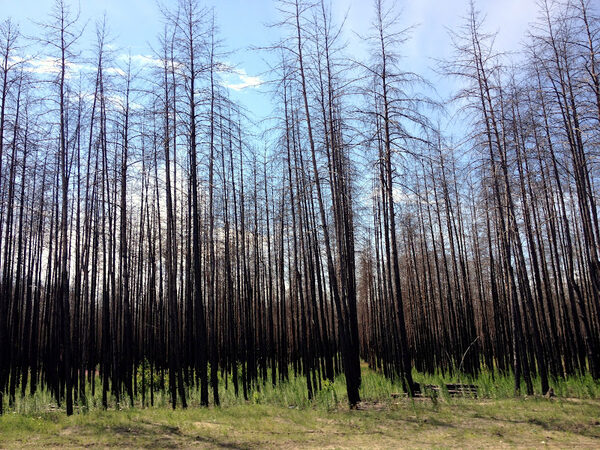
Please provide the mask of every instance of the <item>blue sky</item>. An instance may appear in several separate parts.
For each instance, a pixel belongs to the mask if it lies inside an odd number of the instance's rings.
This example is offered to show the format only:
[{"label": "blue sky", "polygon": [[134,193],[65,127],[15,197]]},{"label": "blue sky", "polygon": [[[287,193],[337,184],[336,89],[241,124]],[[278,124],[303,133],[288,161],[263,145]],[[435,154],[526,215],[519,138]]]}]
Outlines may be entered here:
[{"label": "blue sky", "polygon": [[[265,46],[279,38],[277,29],[269,28],[264,25],[277,21],[278,16],[274,0],[207,0],[202,3],[209,7],[214,7],[221,35],[228,50],[238,50],[229,57],[231,63],[237,66],[241,73],[231,78],[232,96],[240,101],[259,119],[269,115],[270,104],[267,96],[254,86],[259,78],[265,78],[266,65],[263,60],[264,54],[248,50],[250,46]],[[417,25],[412,38],[403,49],[407,69],[422,74],[439,87],[441,94],[445,94],[451,85],[449,80],[440,79],[431,69],[434,59],[447,57],[451,49],[447,29],[458,26],[467,12],[468,0],[405,0],[397,2],[397,6],[402,13],[402,26]],[[90,48],[94,30],[94,21],[106,11],[108,22],[116,43],[124,53],[130,52],[134,55],[148,55],[158,33],[161,29],[161,17],[156,0],[80,0],[82,24],[87,22],[86,32],[80,46]],[[517,50],[524,37],[528,24],[536,19],[537,9],[534,0],[478,0],[475,5],[487,16],[486,28],[491,31],[498,31],[497,48],[502,51]],[[364,35],[368,32],[372,15],[372,2],[368,0],[332,0],[334,15],[340,20],[347,14],[345,37],[349,44],[349,51],[354,57],[365,53],[365,47],[355,33]],[[19,23],[24,34],[35,34],[40,32],[31,21],[44,21],[52,6],[53,0],[0,0],[1,17],[12,17]],[[176,0],[162,0],[165,5],[176,5]],[[251,86],[239,89],[247,83]]]}]

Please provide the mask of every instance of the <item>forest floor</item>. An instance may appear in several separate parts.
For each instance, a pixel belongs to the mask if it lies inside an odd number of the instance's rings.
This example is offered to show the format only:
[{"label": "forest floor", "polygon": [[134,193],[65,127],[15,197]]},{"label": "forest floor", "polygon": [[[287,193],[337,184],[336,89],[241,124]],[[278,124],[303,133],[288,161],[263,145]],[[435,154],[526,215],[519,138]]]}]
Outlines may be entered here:
[{"label": "forest floor", "polygon": [[144,447],[274,448],[319,447],[331,448],[464,447],[581,447],[600,448],[600,400],[527,398],[513,399],[421,399],[415,400],[401,399],[383,403],[377,402],[362,403],[359,409],[351,411],[341,405],[335,408],[310,407],[301,408],[259,404],[234,405],[222,408],[193,408],[172,410],[167,407],[140,409],[136,408],[105,411],[98,409],[68,417],[61,411],[47,411],[32,415],[9,413],[0,418],[0,447]]},{"label": "forest floor", "polygon": [[361,405],[353,411],[348,408],[344,377],[339,375],[333,383],[325,381],[312,400],[308,400],[305,377],[290,375],[290,381],[274,386],[265,382],[252,392],[248,401],[234,394],[231,384],[220,382],[221,407],[201,408],[197,389],[188,389],[188,409],[170,409],[168,392],[155,391],[152,407],[142,408],[142,398],[136,398],[134,407],[129,407],[110,396],[108,411],[102,408],[101,391],[97,389],[83,402],[79,402],[74,415],[69,418],[47,390],[38,390],[34,396],[16,397],[15,403],[0,419],[0,448],[31,447],[142,447],[275,448],[386,448],[413,447],[553,447],[600,448],[600,383],[587,375],[552,381],[556,397],[546,398],[540,395],[539,379],[534,379],[534,396],[514,396],[514,378],[484,371],[473,379],[462,375],[427,375],[414,371],[413,378],[421,384],[474,383],[478,390],[478,398],[452,397],[443,389],[438,396],[410,399],[398,395],[401,385],[370,369],[362,363]]}]

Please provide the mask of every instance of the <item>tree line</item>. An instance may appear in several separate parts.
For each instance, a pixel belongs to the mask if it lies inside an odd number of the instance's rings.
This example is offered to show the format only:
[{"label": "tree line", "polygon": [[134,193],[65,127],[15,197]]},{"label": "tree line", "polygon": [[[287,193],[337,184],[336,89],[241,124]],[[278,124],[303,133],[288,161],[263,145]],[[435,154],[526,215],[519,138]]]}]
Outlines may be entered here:
[{"label": "tree line", "polygon": [[[414,393],[413,371],[478,374],[482,370],[514,374],[515,392],[533,393],[536,376],[544,394],[556,378],[588,373],[600,379],[600,281],[597,171],[600,128],[599,18],[597,8],[584,0],[539,3],[539,14],[519,55],[509,57],[497,52],[473,3],[461,28],[451,33],[455,54],[438,64],[438,71],[459,83],[448,108],[434,98],[435,86],[407,67],[401,51],[409,36],[394,5],[374,0],[372,28],[364,40],[369,58],[351,55],[345,43],[346,24],[335,21],[331,3],[296,0],[277,1],[282,40],[255,51],[268,55],[272,66],[265,89],[275,105],[268,130],[260,135],[246,110],[229,95],[225,77],[232,72],[213,12],[194,0],[182,0],[161,9],[162,23],[150,56],[125,55],[113,45],[106,16],[95,23],[95,42],[83,58],[82,27],[77,12],[64,0],[56,1],[37,38],[24,37],[10,19],[0,26],[0,408],[44,387],[68,412],[98,390],[105,408],[110,402],[153,405],[156,392],[169,392],[172,407],[187,407],[190,389],[199,390],[201,405],[220,404],[220,385],[247,399],[267,382],[276,385],[294,376],[304,376],[309,399],[328,381],[344,374],[350,407],[360,402],[360,359]],[[33,44],[44,52],[31,57]]]}]

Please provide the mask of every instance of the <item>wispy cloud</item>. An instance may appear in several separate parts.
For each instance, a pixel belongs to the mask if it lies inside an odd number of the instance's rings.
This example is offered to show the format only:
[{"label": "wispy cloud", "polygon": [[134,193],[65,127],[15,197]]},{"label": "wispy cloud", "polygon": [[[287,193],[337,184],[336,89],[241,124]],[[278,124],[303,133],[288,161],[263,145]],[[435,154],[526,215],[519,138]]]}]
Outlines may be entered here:
[{"label": "wispy cloud", "polygon": [[[22,63],[24,71],[42,75],[56,75],[60,73],[61,65],[61,59],[48,56],[43,56],[41,57],[34,57],[22,58],[20,57],[12,58],[12,63]],[[65,76],[70,79],[74,74],[78,74],[82,72],[93,72],[98,69],[92,64],[76,63],[66,60],[65,65],[66,71]],[[104,69],[105,73],[113,75],[125,76],[125,72],[120,67],[109,67]]]},{"label": "wispy cloud", "polygon": [[226,80],[224,84],[224,87],[237,91],[240,91],[247,88],[255,88],[263,84],[263,79],[259,76],[254,76],[248,75],[244,69],[234,69],[229,70],[231,71],[225,75]]},{"label": "wispy cloud", "polygon": [[126,76],[126,74],[121,68],[115,67],[110,67],[106,69],[104,69],[106,73],[118,75],[122,77]]},{"label": "wispy cloud", "polygon": [[[162,67],[164,62],[160,59],[150,55],[135,54],[131,56],[132,64],[142,66],[153,66]],[[130,56],[126,54],[119,55],[119,59],[123,61],[127,61]]]},{"label": "wispy cloud", "polygon": [[[59,73],[61,68],[61,63],[60,59],[47,56],[42,57],[32,58],[14,58],[13,62],[17,63],[22,62],[25,71],[33,73],[50,75]],[[65,61],[66,73],[66,77],[69,78],[72,74],[87,71],[94,69],[91,65],[74,63],[69,61]]]}]

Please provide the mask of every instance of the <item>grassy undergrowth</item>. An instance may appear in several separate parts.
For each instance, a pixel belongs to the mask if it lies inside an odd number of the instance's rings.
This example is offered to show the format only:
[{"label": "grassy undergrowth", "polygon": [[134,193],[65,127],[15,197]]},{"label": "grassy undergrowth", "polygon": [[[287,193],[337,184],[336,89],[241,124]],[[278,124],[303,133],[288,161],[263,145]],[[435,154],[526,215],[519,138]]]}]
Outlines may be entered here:
[{"label": "grassy undergrowth", "polygon": [[130,408],[125,402],[117,406],[112,398],[111,410],[101,409],[99,395],[80,404],[75,415],[67,418],[62,408],[57,408],[48,392],[42,391],[31,397],[18,398],[13,408],[0,418],[0,447],[62,447],[69,446],[182,447],[197,446],[241,448],[286,447],[366,447],[375,448],[439,446],[471,446],[482,447],[517,446],[536,447],[546,445],[600,447],[600,385],[586,376],[553,383],[557,398],[513,396],[511,377],[492,377],[484,374],[476,378],[431,376],[415,373],[415,381],[428,384],[459,382],[477,384],[481,395],[477,399],[448,397],[443,391],[439,398],[408,399],[391,397],[392,393],[401,392],[401,387],[363,366],[361,395],[363,402],[358,410],[349,410],[346,404],[345,386],[343,376],[332,383],[326,383],[312,401],[307,400],[305,378],[298,377],[276,387],[267,384],[254,392],[247,401],[233,395],[233,388],[221,390],[222,407],[198,408],[199,398],[195,389],[189,392],[190,409],[172,411],[167,396],[156,392],[154,407],[141,408],[141,402]]},{"label": "grassy undergrowth", "polygon": [[[442,386],[449,383],[463,383],[476,385],[478,389],[478,396],[482,398],[505,399],[514,397],[514,377],[512,373],[505,375],[484,370],[476,377],[463,374],[444,375],[440,374],[429,375],[413,371],[413,376],[416,382],[423,384],[433,384]],[[567,378],[551,379],[550,384],[556,396],[564,398],[595,399],[600,399],[600,381],[595,381],[590,374],[568,376]],[[542,395],[540,376],[533,378],[534,395]],[[526,388],[524,380],[521,380],[521,393],[525,394]],[[442,390],[442,394],[448,394]]]},{"label": "grassy undergrowth", "polygon": [[163,407],[141,409],[131,408],[122,411],[98,409],[68,417],[61,411],[48,411],[33,415],[10,413],[0,418],[0,447],[41,447],[106,446],[159,448],[204,446],[214,448],[265,448],[318,447],[341,448],[355,447],[368,448],[427,447],[492,447],[513,446],[536,447],[547,445],[559,447],[571,446],[596,448],[600,447],[600,400],[550,400],[542,398],[493,400],[455,399],[451,402],[402,399],[384,406],[379,404],[365,405],[360,410],[349,410],[345,407],[327,410],[316,405],[306,408],[293,408],[272,404],[241,404],[218,408],[193,408],[173,410]]},{"label": "grassy undergrowth", "polygon": [[[249,395],[248,401],[244,400],[241,390],[237,397],[234,393],[233,386],[230,379],[226,390],[224,380],[221,380],[219,390],[222,408],[250,404],[269,405],[294,408],[319,408],[327,410],[337,409],[347,404],[345,381],[343,374],[336,378],[335,382],[323,381],[321,388],[312,400],[308,400],[306,380],[303,376],[296,377],[292,374],[289,381],[274,386],[270,383],[258,385]],[[442,386],[439,399],[449,402],[455,401],[443,387],[448,383],[465,383],[477,385],[479,399],[514,399],[514,378],[511,374],[504,375],[483,371],[475,378],[464,374],[444,375],[440,373],[431,375],[413,371],[413,377],[415,382]],[[363,363],[362,372],[361,397],[362,401],[387,405],[395,401],[391,394],[402,393],[401,381],[391,381],[380,374],[369,369]],[[570,398],[600,400],[600,383],[588,374],[553,380],[550,384],[558,398]],[[23,415],[32,415],[60,408],[49,391],[41,389],[32,396],[16,397],[14,405],[10,408],[5,396],[5,410]],[[101,391],[97,389],[93,397],[88,385],[86,398],[77,400],[76,411],[84,414],[101,408]],[[170,404],[170,395],[158,389],[154,394],[154,408],[168,408]],[[121,410],[130,408],[128,398],[122,398],[120,403],[111,395],[108,408]],[[199,390],[191,388],[187,392],[189,407],[200,406]],[[134,408],[150,407],[150,396],[147,392],[144,405],[139,394],[135,401]],[[541,395],[541,384],[539,378],[533,379],[535,395]],[[525,385],[523,381],[521,398],[525,397]],[[98,380],[96,387],[102,386]]]}]

